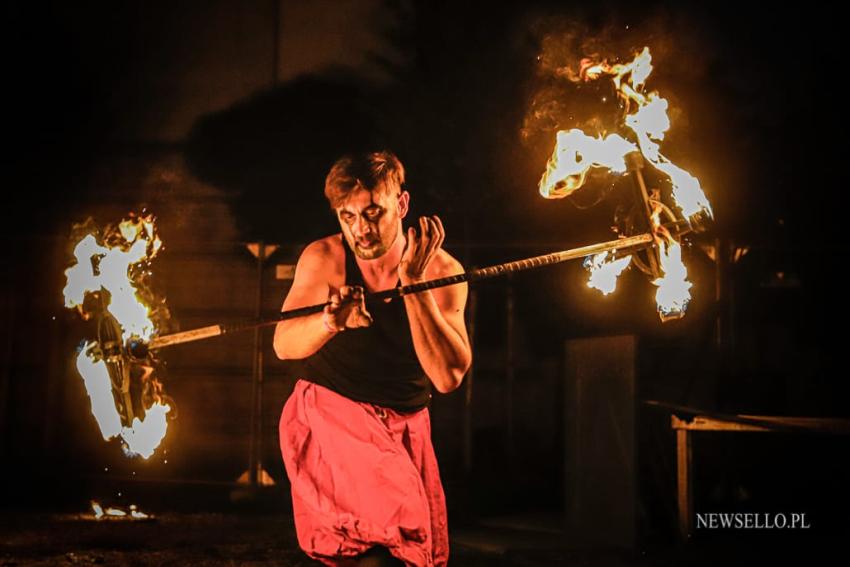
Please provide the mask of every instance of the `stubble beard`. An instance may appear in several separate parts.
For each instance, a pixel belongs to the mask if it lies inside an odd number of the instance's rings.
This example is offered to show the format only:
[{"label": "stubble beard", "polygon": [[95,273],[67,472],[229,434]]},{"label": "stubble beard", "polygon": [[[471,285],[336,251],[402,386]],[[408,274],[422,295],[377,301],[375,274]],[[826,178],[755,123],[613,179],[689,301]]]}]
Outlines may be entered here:
[{"label": "stubble beard", "polygon": [[389,249],[398,237],[399,231],[397,224],[395,224],[394,229],[395,233],[388,243],[380,237],[374,246],[365,249],[360,247],[359,243],[352,237],[353,245],[353,250],[356,256],[365,260],[371,260],[376,259],[386,254]]}]

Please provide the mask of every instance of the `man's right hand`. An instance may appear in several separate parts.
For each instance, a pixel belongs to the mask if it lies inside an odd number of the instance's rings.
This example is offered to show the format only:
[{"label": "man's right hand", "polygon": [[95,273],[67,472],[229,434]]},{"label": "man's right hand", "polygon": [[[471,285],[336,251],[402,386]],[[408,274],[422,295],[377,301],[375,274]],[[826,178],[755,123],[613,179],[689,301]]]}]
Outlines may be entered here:
[{"label": "man's right hand", "polygon": [[330,304],[324,308],[323,321],[329,332],[335,333],[350,328],[368,327],[372,322],[372,318],[366,309],[363,288],[359,286],[342,286],[337,293],[332,293],[329,298]]}]

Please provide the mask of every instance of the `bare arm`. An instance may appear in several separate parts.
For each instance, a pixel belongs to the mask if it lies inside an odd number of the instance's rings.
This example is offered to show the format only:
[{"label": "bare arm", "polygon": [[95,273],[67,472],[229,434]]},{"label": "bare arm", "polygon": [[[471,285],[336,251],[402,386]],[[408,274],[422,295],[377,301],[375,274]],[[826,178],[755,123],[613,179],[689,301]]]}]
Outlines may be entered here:
[{"label": "bare arm", "polygon": [[[458,387],[471,364],[471,350],[464,320],[464,311],[467,295],[466,283],[404,296],[415,350],[420,363],[437,390],[442,393],[450,392]],[[428,278],[448,276],[463,272],[460,264],[440,249],[444,236],[442,225],[438,217],[420,219],[421,234],[419,238],[413,229],[408,230],[408,246],[399,269],[401,282],[404,286]]]},{"label": "bare arm", "polygon": [[275,352],[280,359],[300,359],[308,357],[316,352],[337,333],[347,328],[367,326],[371,323],[371,319],[363,304],[362,289],[344,286],[337,292],[330,283],[333,278],[333,265],[329,245],[324,241],[317,241],[307,246],[298,261],[292,286],[283,304],[282,310],[294,309],[325,302],[330,299],[331,304],[322,312],[281,322],[276,325],[273,343]]}]

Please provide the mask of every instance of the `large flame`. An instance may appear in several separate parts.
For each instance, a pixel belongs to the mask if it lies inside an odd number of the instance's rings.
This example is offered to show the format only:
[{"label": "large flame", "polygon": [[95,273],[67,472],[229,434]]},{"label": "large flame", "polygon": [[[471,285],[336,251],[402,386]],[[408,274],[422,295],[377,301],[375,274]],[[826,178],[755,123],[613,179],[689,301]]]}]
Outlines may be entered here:
[{"label": "large flame", "polygon": [[[637,151],[651,164],[669,179],[674,203],[688,221],[697,214],[712,215],[711,207],[697,179],[673,163],[660,152],[660,143],[671,126],[668,114],[668,102],[656,92],[644,93],[644,86],[652,71],[652,57],[647,47],[629,63],[612,65],[587,59],[582,60],[578,76],[572,70],[564,70],[561,74],[573,80],[591,81],[609,76],[624,107],[623,126],[632,133],[633,142],[617,134],[593,137],[577,129],[557,132],[556,145],[539,185],[540,193],[547,198],[561,198],[569,195],[582,187],[591,168],[604,168],[616,174],[627,172],[626,155]],[[656,296],[659,312],[664,317],[683,313],[690,298],[686,269],[681,261],[681,247],[666,232],[658,237],[660,268],[663,275],[654,282],[659,288]],[[585,265],[590,272],[589,286],[608,294],[615,289],[617,276],[629,265],[628,259],[613,261],[605,255],[587,258]],[[657,234],[661,228],[659,214],[652,214],[652,228]]]},{"label": "large flame", "polygon": [[108,440],[121,434],[122,428],[120,415],[116,409],[112,391],[112,386],[108,370],[105,361],[96,357],[91,352],[96,343],[87,342],[82,347],[77,357],[76,366],[78,371],[84,382],[85,387],[91,402],[91,408],[104,440]]},{"label": "large flame", "polygon": [[126,450],[129,455],[139,455],[145,458],[150,457],[159,445],[167,430],[167,423],[166,414],[172,409],[168,405],[156,401],[153,406],[147,409],[144,420],[135,417],[131,427],[123,427],[121,436],[126,444]]},{"label": "large flame", "polygon": [[617,134],[612,134],[604,138],[594,138],[577,129],[558,132],[555,152],[549,161],[539,187],[542,195],[547,198],[559,198],[568,196],[582,186],[591,167],[603,167],[620,174],[626,171],[625,155],[637,149],[635,145],[627,141]]},{"label": "large flame", "polygon": [[583,61],[580,77],[587,82],[609,75],[626,110],[623,123],[634,134],[637,145],[616,134],[595,138],[576,130],[558,132],[555,149],[540,183],[540,193],[547,198],[565,197],[582,186],[586,175],[591,167],[605,167],[620,175],[626,171],[625,158],[628,153],[639,150],[645,158],[670,179],[674,201],[687,219],[701,212],[711,216],[711,207],[697,179],[673,164],[660,153],[660,143],[669,129],[668,102],[656,92],[643,94],[644,85],[652,70],[651,54],[647,47],[630,63],[610,65],[606,62],[594,63],[588,60]]},{"label": "large flame", "polygon": [[104,291],[109,292],[107,309],[123,328],[123,339],[126,341],[135,337],[149,342],[155,328],[150,318],[149,307],[142,302],[136,283],[128,276],[131,267],[154,257],[163,245],[155,232],[151,217],[123,220],[116,229],[120,235],[119,242],[112,246],[105,246],[99,243],[94,234],[88,234],[81,239],[73,251],[77,263],[65,271],[67,282],[63,292],[66,308],[82,307],[86,293]]},{"label": "large flame", "polygon": [[[156,234],[152,216],[126,219],[99,239],[94,229],[80,239],[74,248],[76,263],[65,272],[67,280],[63,293],[66,307],[79,309],[87,318],[91,314],[86,311],[85,302],[88,294],[99,294],[101,308],[106,308],[120,328],[122,344],[131,339],[148,341],[156,332],[149,306],[144,303],[138,281],[133,276],[133,271],[140,268],[157,254],[163,244]],[[159,383],[153,384],[154,400],[144,410],[144,417],[134,416],[128,426],[124,424],[115,399],[115,386],[109,370],[110,357],[103,354],[102,346],[92,340],[82,346],[76,360],[76,366],[90,398],[92,412],[105,440],[121,437],[127,455],[150,457],[164,438],[167,428],[166,414],[172,409],[159,398]]]}]

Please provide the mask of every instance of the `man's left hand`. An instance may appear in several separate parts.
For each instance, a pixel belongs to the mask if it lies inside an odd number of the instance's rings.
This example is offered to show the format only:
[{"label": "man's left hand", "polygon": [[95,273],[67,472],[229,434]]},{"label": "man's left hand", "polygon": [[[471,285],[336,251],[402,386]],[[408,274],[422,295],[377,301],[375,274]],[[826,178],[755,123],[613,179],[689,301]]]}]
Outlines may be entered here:
[{"label": "man's left hand", "polygon": [[407,285],[425,280],[425,271],[433,258],[441,247],[445,237],[444,228],[438,216],[428,217],[419,217],[420,230],[418,235],[414,227],[410,227],[407,232],[407,242],[398,269],[399,276],[402,285]]}]

